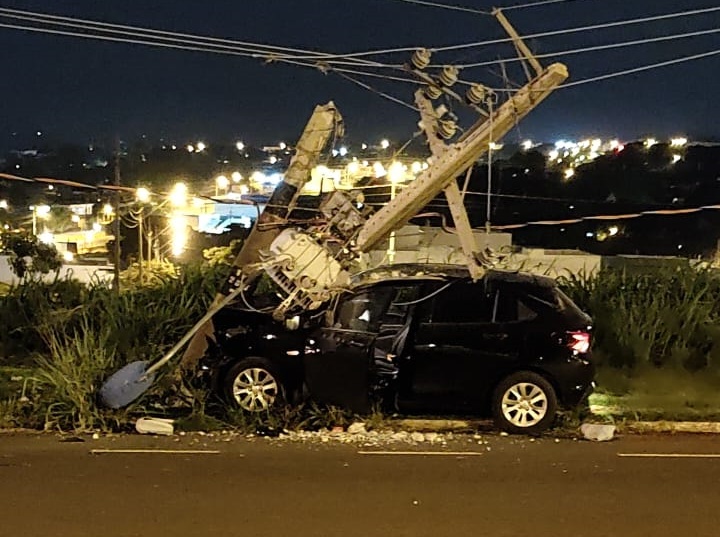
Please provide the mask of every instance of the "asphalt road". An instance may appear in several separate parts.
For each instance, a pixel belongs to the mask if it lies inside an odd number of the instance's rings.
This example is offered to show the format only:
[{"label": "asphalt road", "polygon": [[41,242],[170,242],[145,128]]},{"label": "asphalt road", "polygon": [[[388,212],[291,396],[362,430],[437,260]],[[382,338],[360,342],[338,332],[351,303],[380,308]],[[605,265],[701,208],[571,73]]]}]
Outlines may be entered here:
[{"label": "asphalt road", "polygon": [[[462,535],[511,536],[720,536],[720,436],[627,436],[603,444],[549,437],[535,440],[487,435],[482,438],[464,437],[442,446],[398,444],[368,447],[331,443],[293,443],[279,440],[189,436],[170,438],[128,436],[64,443],[56,436],[1,435],[0,440],[0,537],[33,536],[235,536],[449,536]],[[206,453],[120,453],[121,449],[202,450]],[[422,450],[445,454],[377,454],[382,450],[415,452]]]}]

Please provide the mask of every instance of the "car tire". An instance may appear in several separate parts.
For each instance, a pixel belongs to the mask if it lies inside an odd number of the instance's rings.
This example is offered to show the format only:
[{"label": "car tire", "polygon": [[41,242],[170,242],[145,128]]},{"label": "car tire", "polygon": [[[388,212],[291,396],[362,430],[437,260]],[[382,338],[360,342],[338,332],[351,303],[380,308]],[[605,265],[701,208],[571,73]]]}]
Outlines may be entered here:
[{"label": "car tire", "polygon": [[556,392],[552,385],[542,376],[536,373],[528,371],[521,371],[508,376],[499,383],[494,392],[492,403],[493,416],[497,427],[509,433],[535,435],[547,430],[554,422],[558,407]]},{"label": "car tire", "polygon": [[249,412],[255,412],[268,411],[281,405],[284,400],[284,390],[280,378],[272,364],[266,358],[244,358],[232,366],[225,375],[224,384],[224,395],[228,402],[237,408]]}]

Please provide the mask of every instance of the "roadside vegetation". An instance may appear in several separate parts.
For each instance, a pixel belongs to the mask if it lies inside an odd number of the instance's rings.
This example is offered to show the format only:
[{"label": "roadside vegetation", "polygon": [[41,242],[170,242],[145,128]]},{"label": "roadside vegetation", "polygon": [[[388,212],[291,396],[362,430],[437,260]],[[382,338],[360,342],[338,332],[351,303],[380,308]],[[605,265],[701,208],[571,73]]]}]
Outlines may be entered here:
[{"label": "roadside vegetation", "polygon": [[593,357],[598,364],[598,387],[590,402],[598,413],[611,420],[640,419],[712,420],[720,417],[720,330],[720,273],[714,268],[696,268],[684,265],[653,270],[604,270],[592,276],[567,276],[560,281],[564,291],[582,308],[594,317]]},{"label": "roadside vegetation", "polygon": [[[269,415],[250,415],[224,409],[202,391],[182,383],[173,375],[162,376],[140,401],[118,412],[99,407],[96,393],[106,377],[131,361],[159,359],[204,313],[226,273],[232,254],[226,249],[212,249],[202,265],[183,266],[159,265],[145,271],[144,285],[140,285],[136,266],[123,273],[121,293],[99,282],[89,286],[63,279],[45,283],[31,278],[0,293],[0,319],[5,329],[0,332],[0,427],[26,427],[53,431],[127,430],[136,417],[149,414],[181,419],[178,425],[183,428],[234,428],[272,433],[286,429],[316,429],[347,425],[357,418],[338,409],[321,408],[314,405],[281,409]],[[594,359],[599,363],[598,390],[592,401],[609,419],[709,419],[720,417],[720,304],[720,277],[713,269],[675,268],[650,272],[604,271],[592,276],[567,276],[560,283],[567,294],[594,317]],[[366,419],[371,427],[381,428],[385,420],[379,411]]]}]

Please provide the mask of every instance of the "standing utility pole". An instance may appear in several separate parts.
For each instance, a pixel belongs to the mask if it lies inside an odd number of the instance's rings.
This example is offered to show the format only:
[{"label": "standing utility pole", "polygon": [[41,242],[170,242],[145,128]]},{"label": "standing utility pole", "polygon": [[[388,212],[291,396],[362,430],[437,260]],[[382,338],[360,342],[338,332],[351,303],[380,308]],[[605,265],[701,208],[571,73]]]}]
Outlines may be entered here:
[{"label": "standing utility pole", "polygon": [[138,222],[138,244],[139,278],[140,284],[142,287],[144,279],[143,266],[144,262],[143,251],[143,244],[144,240],[143,235],[143,220],[144,206],[141,205],[139,213]]},{"label": "standing utility pole", "polygon": [[[114,198],[115,204],[115,210],[114,233],[115,237],[114,244],[114,286],[116,291],[119,295],[120,289],[120,218],[119,214],[120,198],[120,191],[117,187]],[[120,187],[120,143],[118,139],[116,147],[115,170],[115,186]]]}]

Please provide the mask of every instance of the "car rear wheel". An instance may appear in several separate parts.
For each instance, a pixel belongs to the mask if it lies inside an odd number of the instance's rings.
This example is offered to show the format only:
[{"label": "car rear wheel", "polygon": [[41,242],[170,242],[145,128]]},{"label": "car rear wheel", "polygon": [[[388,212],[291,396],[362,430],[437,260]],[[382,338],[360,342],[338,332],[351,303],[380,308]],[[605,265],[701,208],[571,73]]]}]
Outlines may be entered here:
[{"label": "car rear wheel", "polygon": [[503,380],[496,388],[493,398],[493,415],[497,427],[505,431],[516,434],[537,434],[549,428],[553,423],[557,410],[557,398],[554,388],[545,378],[534,372],[525,371],[512,374]]},{"label": "car rear wheel", "polygon": [[253,412],[266,411],[280,404],[283,399],[283,388],[278,376],[270,362],[261,358],[245,358],[230,368],[225,379],[225,394],[228,400],[242,410]]}]

